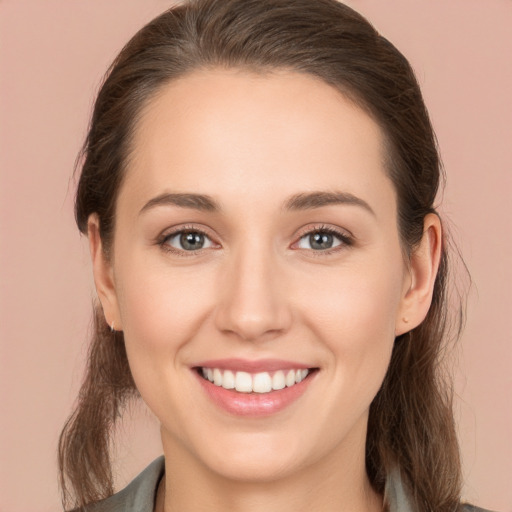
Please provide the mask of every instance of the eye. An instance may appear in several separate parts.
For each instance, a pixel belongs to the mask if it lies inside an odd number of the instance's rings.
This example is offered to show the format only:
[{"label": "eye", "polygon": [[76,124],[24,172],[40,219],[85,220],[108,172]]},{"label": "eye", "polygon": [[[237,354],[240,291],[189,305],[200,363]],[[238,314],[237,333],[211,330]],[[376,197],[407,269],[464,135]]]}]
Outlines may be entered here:
[{"label": "eye", "polygon": [[189,252],[209,248],[213,246],[213,243],[206,234],[196,230],[181,230],[183,231],[178,231],[165,236],[161,243],[162,246],[169,246],[176,250]]},{"label": "eye", "polygon": [[343,245],[351,245],[351,241],[350,237],[331,228],[321,228],[310,232],[300,238],[297,244],[297,248],[318,251],[327,251]]}]

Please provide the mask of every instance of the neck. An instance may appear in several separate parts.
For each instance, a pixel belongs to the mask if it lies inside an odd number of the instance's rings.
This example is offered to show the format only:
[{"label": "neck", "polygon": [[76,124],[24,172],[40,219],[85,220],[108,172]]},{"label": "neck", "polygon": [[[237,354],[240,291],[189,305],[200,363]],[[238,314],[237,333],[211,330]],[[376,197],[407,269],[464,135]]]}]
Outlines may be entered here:
[{"label": "neck", "polygon": [[338,452],[294,473],[275,480],[244,481],[227,478],[211,471],[187,453],[180,453],[181,450],[164,440],[164,450],[166,457],[166,472],[158,492],[156,512],[218,512],[228,510],[235,512],[309,512],[313,510],[344,512],[381,512],[383,508],[382,497],[373,490],[366,474],[364,460],[364,443],[361,456],[340,461]]}]

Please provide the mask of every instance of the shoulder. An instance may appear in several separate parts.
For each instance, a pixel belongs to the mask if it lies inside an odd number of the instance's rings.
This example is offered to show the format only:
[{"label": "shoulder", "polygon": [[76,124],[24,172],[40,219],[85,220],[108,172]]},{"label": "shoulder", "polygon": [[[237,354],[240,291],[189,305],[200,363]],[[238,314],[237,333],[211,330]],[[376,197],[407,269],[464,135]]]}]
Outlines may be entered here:
[{"label": "shoulder", "polygon": [[[409,493],[403,482],[400,470],[397,466],[388,473],[385,486],[384,498],[388,508],[389,512],[412,512],[416,510]],[[493,512],[493,511],[481,508],[465,503],[461,503],[456,512]]]},{"label": "shoulder", "polygon": [[459,510],[459,512],[494,512],[489,510],[478,507],[468,504],[462,504]]},{"label": "shoulder", "polygon": [[[413,505],[413,501],[403,482],[400,470],[396,466],[388,473],[386,481],[384,496],[385,501],[387,504],[389,512],[413,512],[417,508]],[[456,512],[493,512],[493,511],[477,507],[473,505],[465,503],[461,503]]]},{"label": "shoulder", "polygon": [[117,493],[105,499],[86,507],[86,512],[153,512],[156,493],[159,481],[164,473],[164,457],[162,456],[154,461],[143,471],[126,487]]}]

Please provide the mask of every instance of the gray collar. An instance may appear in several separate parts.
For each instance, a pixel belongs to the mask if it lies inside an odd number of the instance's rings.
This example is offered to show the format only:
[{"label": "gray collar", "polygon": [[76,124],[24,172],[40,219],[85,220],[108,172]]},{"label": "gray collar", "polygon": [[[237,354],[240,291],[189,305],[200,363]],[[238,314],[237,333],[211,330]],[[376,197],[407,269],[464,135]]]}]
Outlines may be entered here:
[{"label": "gray collar", "polygon": [[[164,473],[165,468],[164,461],[164,456],[161,456],[154,461],[142,472],[125,488],[112,496],[93,505],[87,507],[87,512],[153,512],[154,508],[158,484]],[[385,489],[385,498],[389,506],[389,512],[414,512],[403,485],[399,470],[395,469],[390,474],[387,479]]]},{"label": "gray collar", "polygon": [[414,512],[414,508],[408,496],[403,484],[399,469],[395,467],[389,474],[386,480],[384,496],[385,500],[389,507],[389,512]]}]

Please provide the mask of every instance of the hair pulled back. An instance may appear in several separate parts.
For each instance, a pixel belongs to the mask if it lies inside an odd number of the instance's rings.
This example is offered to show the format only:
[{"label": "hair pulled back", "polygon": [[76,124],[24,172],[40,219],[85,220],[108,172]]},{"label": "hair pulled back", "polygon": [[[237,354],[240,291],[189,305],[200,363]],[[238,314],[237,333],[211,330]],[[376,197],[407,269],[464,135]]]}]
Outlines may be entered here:
[{"label": "hair pulled back", "polygon": [[[218,67],[244,69],[262,73],[285,69],[312,75],[333,86],[369,114],[380,125],[386,140],[386,169],[397,191],[398,225],[405,258],[421,240],[425,215],[434,212],[434,203],[442,174],[434,133],[415,76],[406,58],[359,14],[335,0],[192,0],[167,11],[140,30],[126,45],[108,70],[95,104],[89,131],[82,152],[82,168],[77,190],[75,210],[77,225],[86,234],[89,214],[99,214],[100,232],[107,257],[113,240],[116,200],[130,156],[132,135],[142,109],[163,86],[193,70]],[[447,257],[445,241],[430,310],[423,324],[396,339],[386,378],[370,408],[366,450],[366,469],[374,489],[382,494],[387,473],[398,466],[418,511],[452,512],[458,506],[460,495],[460,464],[451,403],[451,387],[442,370],[441,360],[447,337]],[[101,312],[96,306],[94,331],[85,378],[75,410],[64,427],[59,444],[59,460],[64,503],[80,507],[114,493],[109,448],[113,428],[127,400],[138,394],[132,379],[121,332],[110,333]]]}]

